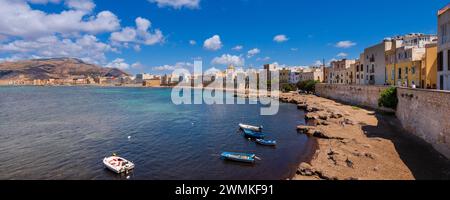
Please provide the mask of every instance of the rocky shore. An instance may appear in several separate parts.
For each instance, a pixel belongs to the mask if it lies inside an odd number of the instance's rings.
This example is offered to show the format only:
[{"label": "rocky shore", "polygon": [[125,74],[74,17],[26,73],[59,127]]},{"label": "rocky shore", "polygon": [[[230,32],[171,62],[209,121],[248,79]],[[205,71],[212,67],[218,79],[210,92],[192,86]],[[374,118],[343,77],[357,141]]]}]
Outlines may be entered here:
[{"label": "rocky shore", "polygon": [[294,93],[285,93],[280,95],[280,101],[297,104],[298,109],[306,111],[305,118],[308,123],[297,127],[300,134],[305,134],[317,140],[318,148],[309,162],[301,163],[293,180],[403,180],[426,179],[450,179],[450,162],[432,149],[429,145],[403,132],[395,116],[383,114],[357,107],[346,105],[327,99],[311,95],[302,95]]}]

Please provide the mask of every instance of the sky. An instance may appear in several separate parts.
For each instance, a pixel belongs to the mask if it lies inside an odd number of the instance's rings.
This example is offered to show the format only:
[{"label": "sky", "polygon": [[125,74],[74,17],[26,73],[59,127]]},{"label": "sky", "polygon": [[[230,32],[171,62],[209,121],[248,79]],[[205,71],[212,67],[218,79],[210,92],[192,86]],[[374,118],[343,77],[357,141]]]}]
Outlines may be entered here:
[{"label": "sky", "polygon": [[449,2],[442,0],[383,0],[371,1],[349,0],[334,1],[326,0],[139,0],[0,0],[0,62],[37,58],[70,57],[80,58],[85,61],[107,67],[117,67],[133,74],[141,73],[166,74],[177,68],[191,68],[195,60],[202,60],[204,69],[211,68],[224,69],[229,65],[247,68],[260,68],[263,64],[272,63],[289,66],[306,66],[318,64],[324,59],[327,63],[333,59],[350,58],[357,58],[364,48],[376,44],[386,37],[410,33],[437,34],[437,11]]}]

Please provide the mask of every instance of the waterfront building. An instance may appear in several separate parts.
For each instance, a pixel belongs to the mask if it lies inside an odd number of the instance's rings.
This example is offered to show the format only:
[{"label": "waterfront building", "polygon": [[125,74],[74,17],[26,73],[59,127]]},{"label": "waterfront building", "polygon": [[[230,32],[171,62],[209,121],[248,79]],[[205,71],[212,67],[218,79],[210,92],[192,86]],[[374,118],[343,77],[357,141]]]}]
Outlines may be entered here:
[{"label": "waterfront building", "polygon": [[155,79],[146,80],[143,82],[143,86],[146,87],[157,87],[161,86],[161,79],[159,78],[153,78]]},{"label": "waterfront building", "polygon": [[332,61],[331,64],[331,68],[329,71],[328,79],[328,83],[333,84],[346,84],[351,81],[347,79],[351,76],[349,76],[349,68],[351,68],[351,65],[355,64],[357,60],[343,59],[342,60]]},{"label": "waterfront building", "polygon": [[354,63],[356,69],[355,70],[355,84],[360,85],[364,85],[365,83],[365,78],[364,61],[364,54],[360,54],[360,55],[359,59],[355,61],[355,65]]},{"label": "waterfront building", "polygon": [[282,68],[284,69],[279,70],[279,78],[280,84],[285,84],[289,83],[290,76],[291,70],[288,68]]},{"label": "waterfront building", "polygon": [[297,71],[291,71],[289,79],[289,83],[292,84],[297,84],[300,80],[300,78],[301,72]]},{"label": "waterfront building", "polygon": [[321,67],[309,67],[311,68],[304,69],[302,73],[300,75],[300,81],[310,81],[310,80],[322,82],[324,81],[324,75],[323,68]]},{"label": "waterfront building", "polygon": [[438,89],[443,90],[450,90],[450,4],[438,11],[438,45],[437,66],[437,81]]},{"label": "waterfront building", "polygon": [[[394,85],[408,87],[428,88],[432,88],[433,84],[430,80],[428,85],[424,79],[427,77],[432,77],[433,73],[430,71],[433,67],[431,62],[437,58],[429,52],[433,50],[433,46],[436,42],[437,37],[433,35],[417,34],[409,34],[404,36],[398,36],[389,40],[391,40],[391,48],[385,52],[386,68],[386,83],[390,85]],[[429,53],[426,55],[427,49]]]},{"label": "waterfront building", "polygon": [[435,44],[427,44],[425,47],[425,55],[423,59],[422,60],[421,84],[423,88],[430,89],[437,89],[437,43],[433,43]]},{"label": "waterfront building", "polygon": [[329,83],[329,76],[331,71],[331,67],[323,67],[323,79],[322,83]]},{"label": "waterfront building", "polygon": [[386,52],[392,49],[392,39],[385,39],[380,43],[365,49],[363,54],[364,56],[364,60],[362,63],[364,67],[364,84],[369,85],[385,85],[387,77],[386,72],[386,60],[385,58]]},{"label": "waterfront building", "polygon": [[146,80],[150,80],[156,78],[155,76],[150,74],[144,73],[140,74],[136,74],[135,83],[137,84],[141,84]]}]

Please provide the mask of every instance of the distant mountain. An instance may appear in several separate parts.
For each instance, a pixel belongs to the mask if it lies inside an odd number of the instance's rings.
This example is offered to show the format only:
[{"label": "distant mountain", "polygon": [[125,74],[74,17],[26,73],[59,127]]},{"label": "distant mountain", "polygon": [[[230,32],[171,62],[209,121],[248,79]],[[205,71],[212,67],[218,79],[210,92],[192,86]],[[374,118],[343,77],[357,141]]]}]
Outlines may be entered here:
[{"label": "distant mountain", "polygon": [[114,68],[107,68],[87,63],[79,59],[71,58],[54,58],[50,59],[38,59],[21,61],[0,63],[0,80],[27,79],[31,80],[38,79],[68,78],[73,76],[108,77],[120,77],[129,76],[129,74],[121,70]]}]

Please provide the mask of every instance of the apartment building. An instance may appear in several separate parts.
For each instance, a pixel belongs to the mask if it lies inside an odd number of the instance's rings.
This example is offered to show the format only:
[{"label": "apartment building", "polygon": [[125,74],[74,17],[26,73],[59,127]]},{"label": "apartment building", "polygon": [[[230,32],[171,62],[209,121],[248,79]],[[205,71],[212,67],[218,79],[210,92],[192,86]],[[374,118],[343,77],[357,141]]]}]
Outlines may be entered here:
[{"label": "apartment building", "polygon": [[437,66],[437,81],[438,89],[443,90],[450,90],[450,4],[438,11],[438,45]]},{"label": "apartment building", "polygon": [[363,54],[364,56],[364,60],[362,63],[364,67],[364,84],[369,85],[385,85],[387,77],[386,72],[386,62],[385,55],[386,51],[391,50],[392,46],[392,41],[389,39],[385,39],[380,43],[365,49]]},{"label": "apartment building", "polygon": [[342,59],[343,60],[333,61],[331,63],[331,68],[329,69],[328,76],[328,83],[331,84],[348,84],[352,81],[350,77],[353,77],[354,74],[349,74],[354,72],[349,68],[356,63],[356,60]]},{"label": "apartment building", "polygon": [[432,81],[425,81],[423,77],[432,77],[433,73],[430,71],[433,67],[432,63],[436,58],[436,56],[429,52],[433,50],[433,44],[435,44],[437,40],[437,36],[417,33],[403,35],[391,39],[391,48],[385,52],[386,68],[386,83],[390,85],[394,85],[406,87],[431,88],[433,87]]}]

